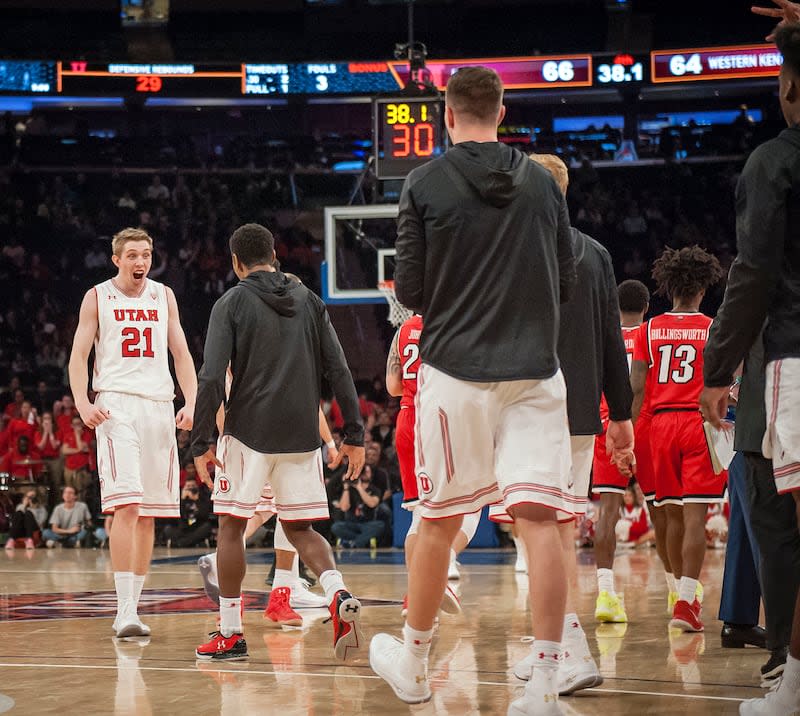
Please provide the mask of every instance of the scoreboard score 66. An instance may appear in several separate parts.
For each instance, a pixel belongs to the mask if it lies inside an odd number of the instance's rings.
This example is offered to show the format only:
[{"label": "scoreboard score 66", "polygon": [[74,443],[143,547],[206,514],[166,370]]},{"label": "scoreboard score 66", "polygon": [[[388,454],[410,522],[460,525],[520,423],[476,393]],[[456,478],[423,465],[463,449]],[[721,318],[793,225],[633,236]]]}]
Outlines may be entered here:
[{"label": "scoreboard score 66", "polygon": [[444,147],[442,100],[431,97],[407,97],[399,96],[376,99],[373,104],[375,161],[376,176],[380,179],[402,179],[413,169],[442,154]]}]

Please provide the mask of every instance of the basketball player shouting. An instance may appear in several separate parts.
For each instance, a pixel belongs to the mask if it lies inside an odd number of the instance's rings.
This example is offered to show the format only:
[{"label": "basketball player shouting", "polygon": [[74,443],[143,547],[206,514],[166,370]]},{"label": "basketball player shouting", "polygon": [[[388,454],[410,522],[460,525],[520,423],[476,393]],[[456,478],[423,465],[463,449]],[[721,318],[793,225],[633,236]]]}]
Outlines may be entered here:
[{"label": "basketball player shouting", "polygon": [[[763,440],[763,455],[771,460],[777,493],[794,495],[800,527],[800,22],[800,5],[780,0],[777,16],[782,18],[775,40],[784,59],[779,76],[778,94],[782,112],[789,128],[756,149],[749,158],[737,186],[737,257],[732,266],[724,300],[710,337],[706,353],[705,388],[700,402],[705,416],[713,425],[719,425],[735,368],[756,340],[766,319],[764,342],[766,369],[766,433]],[[781,685],[765,698],[747,701],[739,707],[743,716],[774,716],[800,713],[800,594],[796,602],[789,652]],[[776,526],[775,541],[781,533]]]},{"label": "basketball player shouting", "polygon": [[[217,301],[211,313],[200,377],[192,448],[199,477],[214,490],[214,508],[220,519],[217,555],[220,596],[220,627],[208,643],[199,646],[196,651],[198,659],[245,659],[248,655],[242,627],[241,586],[246,569],[243,535],[248,521],[256,512],[266,484],[271,484],[276,506],[287,536],[309,568],[318,575],[330,608],[334,631],[334,653],[340,660],[364,645],[360,627],[360,602],[346,590],[341,573],[337,571],[330,546],[311,526],[312,521],[328,518],[328,505],[322,472],[318,415],[322,374],[328,379],[345,416],[345,439],[334,467],[346,456],[349,462],[345,479],[356,479],[364,466],[363,430],[356,391],[339,342],[322,301],[301,284],[275,269],[274,237],[263,225],[247,224],[235,230],[230,240],[233,268],[240,281]],[[225,394],[225,376],[229,364],[232,375],[230,396],[226,403],[222,452],[218,459],[214,451],[215,416]],[[209,461],[224,469],[213,484],[208,474]]]},{"label": "basketball player shouting", "polygon": [[502,500],[515,519],[530,556],[531,573],[549,577],[530,581],[533,618],[537,626],[537,651],[541,654],[523,698],[513,703],[510,714],[559,714],[556,674],[559,662],[566,593],[566,576],[557,522],[558,515],[571,516],[573,503],[568,484],[570,461],[565,388],[556,353],[559,302],[567,299],[576,278],[565,198],[550,175],[520,152],[497,141],[497,126],[504,116],[502,83],[495,72],[485,67],[465,67],[450,77],[446,97],[446,124],[454,146],[443,156],[408,174],[400,200],[395,281],[398,300],[425,318],[417,394],[416,467],[423,517],[409,571],[409,609],[402,642],[385,633],[374,636],[370,646],[370,664],[404,702],[417,703],[431,699],[427,665],[435,617],[445,587],[451,546],[465,515]]},{"label": "basketball player shouting", "polygon": [[[152,262],[152,239],[144,230],[127,228],[115,235],[112,241],[112,261],[118,270],[117,276],[87,291],[82,303],[69,364],[70,386],[83,423],[96,430],[99,473],[103,511],[115,513],[110,536],[110,547],[117,597],[117,614],[113,627],[118,638],[151,634],[138,617],[137,607],[152,555],[155,518],[179,518],[179,471],[175,427],[191,430],[197,387],[195,370],[180,323],[177,302],[171,289],[147,278]],[[174,386],[168,364],[168,350],[173,355],[177,379],[186,401],[176,417],[173,410]],[[93,405],[87,395],[87,360],[94,344],[95,354],[92,388],[98,395]]]},{"label": "basketball player shouting", "polygon": [[697,596],[699,579],[706,551],[705,522],[709,503],[720,502],[724,496],[725,474],[715,475],[709,454],[699,409],[699,398],[702,387],[703,353],[712,319],[698,312],[706,289],[721,280],[723,272],[717,259],[698,246],[675,250],[667,248],[653,265],[653,277],[660,293],[673,299],[673,310],[649,320],[644,330],[645,340],[636,341],[631,377],[634,393],[633,416],[637,420],[643,404],[646,380],[650,382],[650,406],[652,410],[651,449],[656,481],[656,506],[665,509],[667,528],[667,550],[673,574],[680,582],[670,625],[688,632],[704,631],[700,617],[701,605]]},{"label": "basketball player shouting", "polygon": [[[405,321],[398,330],[392,342],[387,360],[386,377],[386,386],[388,394],[401,398],[400,410],[397,417],[396,438],[396,447],[403,492],[403,507],[412,512],[412,523],[406,536],[404,547],[407,567],[412,561],[421,515],[416,508],[419,504],[419,495],[415,470],[415,440],[417,377],[420,362],[419,355],[419,343],[423,327],[422,316],[415,314]],[[462,525],[454,540],[450,553],[448,579],[460,579],[456,560],[457,554],[466,548],[477,530],[481,513],[475,512],[464,516]],[[441,609],[449,613],[460,612],[460,603],[454,591],[447,586]],[[403,606],[403,617],[407,612],[407,594]]]}]

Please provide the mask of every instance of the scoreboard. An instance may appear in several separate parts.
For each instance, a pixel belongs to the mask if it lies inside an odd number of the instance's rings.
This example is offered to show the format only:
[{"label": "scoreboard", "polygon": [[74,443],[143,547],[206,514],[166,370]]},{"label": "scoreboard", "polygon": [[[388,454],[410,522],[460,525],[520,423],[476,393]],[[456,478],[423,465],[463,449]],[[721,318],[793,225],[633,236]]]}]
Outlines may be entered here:
[{"label": "scoreboard", "polygon": [[[408,62],[380,61],[290,63],[274,62],[250,63],[98,63],[81,60],[39,61],[0,60],[0,95],[51,95],[101,97],[152,96],[198,98],[232,98],[300,95],[311,96],[371,96],[398,92],[405,88],[409,79]],[[730,47],[659,50],[646,55],[621,52],[614,54],[576,54],[544,56],[431,60],[426,65],[427,76],[438,90],[444,90],[450,76],[462,67],[481,65],[490,67],[498,73],[506,90],[558,91],[587,88],[603,89],[650,84],[771,78],[778,74],[782,61],[780,53],[773,45],[744,45]]]},{"label": "scoreboard", "polygon": [[413,169],[442,154],[445,148],[443,133],[443,101],[437,97],[411,97],[398,96],[376,99],[373,107],[375,159],[375,174],[380,179],[392,179],[403,178]]}]

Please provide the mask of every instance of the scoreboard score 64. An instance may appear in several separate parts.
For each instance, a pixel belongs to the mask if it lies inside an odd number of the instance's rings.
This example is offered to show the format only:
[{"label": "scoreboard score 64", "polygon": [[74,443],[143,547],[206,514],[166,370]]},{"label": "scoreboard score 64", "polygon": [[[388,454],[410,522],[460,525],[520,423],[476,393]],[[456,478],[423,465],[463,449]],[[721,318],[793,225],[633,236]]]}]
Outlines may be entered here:
[{"label": "scoreboard score 64", "polygon": [[442,100],[431,97],[398,97],[376,99],[373,106],[374,122],[375,172],[379,179],[402,179],[413,169],[442,154],[444,147],[442,116]]}]

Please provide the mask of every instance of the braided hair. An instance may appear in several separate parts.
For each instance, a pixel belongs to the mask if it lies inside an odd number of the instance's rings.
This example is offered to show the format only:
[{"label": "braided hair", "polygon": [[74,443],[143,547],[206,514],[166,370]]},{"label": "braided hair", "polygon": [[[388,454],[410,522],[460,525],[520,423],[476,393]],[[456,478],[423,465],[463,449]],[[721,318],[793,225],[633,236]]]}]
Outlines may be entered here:
[{"label": "braided hair", "polygon": [[694,246],[677,249],[666,248],[659,258],[655,261],[652,272],[652,276],[656,283],[658,293],[672,299],[690,300],[721,280],[724,274],[721,265],[716,257],[698,246]]}]

